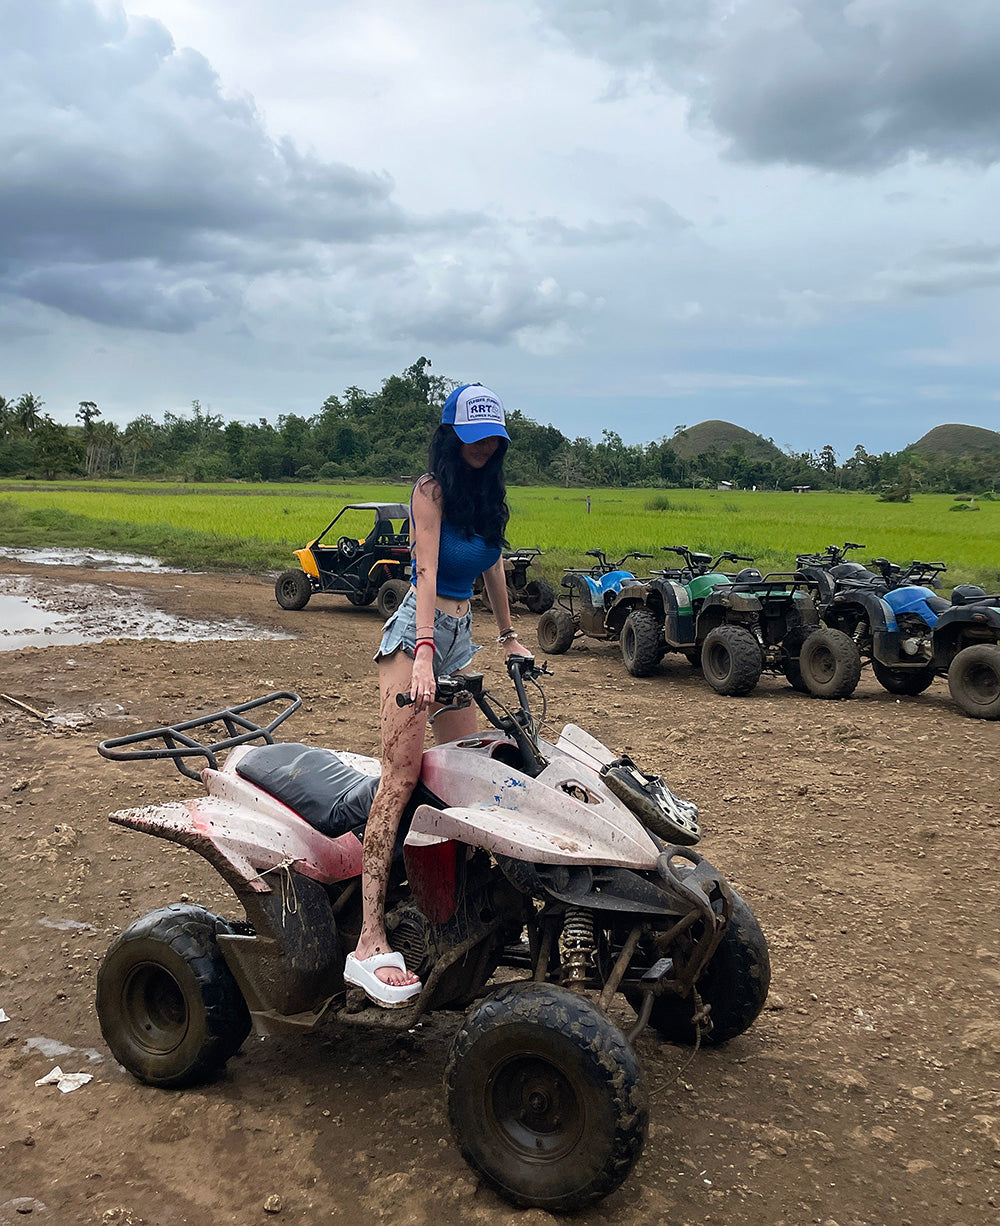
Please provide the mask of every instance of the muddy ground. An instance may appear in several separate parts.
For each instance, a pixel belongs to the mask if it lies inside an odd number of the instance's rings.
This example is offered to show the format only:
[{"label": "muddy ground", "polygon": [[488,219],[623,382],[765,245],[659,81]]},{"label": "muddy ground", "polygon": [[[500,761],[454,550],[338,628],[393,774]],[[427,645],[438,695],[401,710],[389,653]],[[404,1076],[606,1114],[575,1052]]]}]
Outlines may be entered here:
[{"label": "muddy ground", "polygon": [[[920,698],[897,700],[866,677],[852,701],[823,703],[768,679],[746,700],[718,697],[679,659],[644,681],[627,677],[614,646],[585,642],[557,661],[548,689],[550,726],[577,721],[658,771],[702,806],[707,852],[751,902],[769,937],[774,976],[770,1004],[751,1031],[720,1050],[705,1050],[671,1083],[688,1054],[646,1033],[636,1043],[652,1098],[649,1142],[629,1181],[581,1220],[620,1224],[725,1222],[729,1226],[970,1224],[1000,1221],[1000,872],[1000,727],[961,716],[941,680]],[[445,1121],[441,1076],[455,1017],[436,1018],[403,1037],[326,1028],[299,1038],[249,1039],[220,1082],[174,1094],[141,1086],[113,1062],[92,1009],[96,968],[111,938],[141,913],[186,897],[234,913],[217,877],[192,852],[107,824],[111,810],[189,791],[166,764],[114,765],[95,754],[96,741],[288,686],[305,697],[286,737],[376,753],[375,651],[378,616],[328,597],[297,613],[279,611],[266,578],[199,575],[117,575],[49,570],[6,561],[0,570],[114,586],[116,601],[139,589],[164,611],[188,618],[242,618],[295,639],[178,644],[126,640],[0,653],[0,690],[48,714],[73,714],[72,726],[50,725],[0,701],[0,1006],[11,1019],[0,1026],[0,1221],[218,1226],[252,1223],[543,1223],[549,1214],[513,1211],[480,1184],[459,1156]],[[56,1064],[94,1079],[71,1094],[33,1084]],[[479,656],[496,675],[500,650],[491,646]],[[516,619],[530,641],[534,618]]]}]

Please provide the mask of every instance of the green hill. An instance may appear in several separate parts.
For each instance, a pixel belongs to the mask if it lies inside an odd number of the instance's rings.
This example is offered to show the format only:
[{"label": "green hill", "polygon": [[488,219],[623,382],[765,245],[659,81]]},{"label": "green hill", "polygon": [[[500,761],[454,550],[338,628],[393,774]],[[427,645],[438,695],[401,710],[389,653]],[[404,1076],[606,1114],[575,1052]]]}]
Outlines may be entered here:
[{"label": "green hill", "polygon": [[755,459],[775,459],[783,454],[776,445],[763,437],[732,423],[718,420],[709,420],[677,432],[669,442],[681,459],[689,459],[712,449],[724,454],[735,444],[741,444],[747,457]]},{"label": "green hill", "polygon": [[1000,450],[1000,433],[981,427],[958,424],[943,424],[932,429],[918,440],[908,446],[905,450],[953,456],[961,456],[977,452]]}]

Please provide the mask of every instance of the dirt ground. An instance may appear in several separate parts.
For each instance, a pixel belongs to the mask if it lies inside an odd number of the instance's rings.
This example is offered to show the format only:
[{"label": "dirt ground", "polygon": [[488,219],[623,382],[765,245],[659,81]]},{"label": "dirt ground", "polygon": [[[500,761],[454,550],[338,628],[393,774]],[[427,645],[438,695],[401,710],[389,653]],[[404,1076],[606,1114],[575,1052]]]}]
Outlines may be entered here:
[{"label": "dirt ground", "polygon": [[[752,904],[769,938],[774,975],[769,1005],[752,1030],[721,1049],[704,1051],[671,1082],[689,1054],[647,1032],[636,1042],[652,1104],[646,1150],[625,1186],[580,1218],[591,1223],[868,1226],[1000,1221],[1000,850],[1000,727],[961,716],[940,680],[921,698],[895,699],[866,677],[854,699],[834,704],[811,699],[770,678],[745,700],[715,696],[683,660],[668,661],[648,680],[627,677],[615,646],[587,641],[557,660],[548,687],[550,729],[572,719],[632,755],[702,807],[704,850]],[[204,1088],[170,1093],[139,1085],[113,1061],[102,1039],[92,1001],[98,960],[114,935],[148,909],[188,898],[233,915],[233,903],[213,871],[189,851],[108,824],[108,812],[163,797],[181,798],[193,788],[164,763],[112,765],[95,754],[96,741],[286,687],[306,700],[284,737],[374,754],[378,740],[373,655],[379,633],[378,614],[321,597],[299,613],[279,610],[267,578],[202,575],[113,575],[6,564],[0,571],[111,585],[118,601],[138,589],[160,609],[183,617],[238,619],[297,636],[286,640],[176,643],[124,640],[0,653],[0,690],[48,714],[74,714],[67,727],[44,723],[0,700],[0,1007],[11,1020],[0,1023],[0,1226],[14,1223],[227,1226],[238,1223],[543,1223],[549,1214],[514,1211],[477,1182],[449,1135],[440,1080],[456,1016],[437,1017],[402,1037],[326,1027],[302,1037],[249,1039],[220,1081]],[[72,1094],[33,1085],[56,1065],[94,1078]],[[481,652],[485,670],[499,677],[499,648]],[[534,618],[521,613],[517,625],[532,642]]]}]

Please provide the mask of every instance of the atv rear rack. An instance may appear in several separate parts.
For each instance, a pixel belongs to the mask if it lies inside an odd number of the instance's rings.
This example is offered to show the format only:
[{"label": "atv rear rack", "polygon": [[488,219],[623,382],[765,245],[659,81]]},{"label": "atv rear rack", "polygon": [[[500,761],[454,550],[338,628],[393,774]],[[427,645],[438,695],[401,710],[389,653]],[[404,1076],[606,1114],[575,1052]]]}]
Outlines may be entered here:
[{"label": "atv rear rack", "polygon": [[[186,763],[188,757],[205,757],[209,769],[218,770],[217,753],[257,740],[273,745],[273,730],[301,706],[301,697],[291,691],[279,691],[196,719],[104,741],[98,745],[98,752],[107,759],[119,761],[170,759],[180,773],[197,781],[201,780],[201,774]],[[242,717],[244,713],[286,699],[289,704],[265,726]],[[229,735],[224,739],[206,743],[187,735],[190,730],[212,725],[222,723]],[[158,740],[163,741],[163,746],[134,749],[127,747]]]}]

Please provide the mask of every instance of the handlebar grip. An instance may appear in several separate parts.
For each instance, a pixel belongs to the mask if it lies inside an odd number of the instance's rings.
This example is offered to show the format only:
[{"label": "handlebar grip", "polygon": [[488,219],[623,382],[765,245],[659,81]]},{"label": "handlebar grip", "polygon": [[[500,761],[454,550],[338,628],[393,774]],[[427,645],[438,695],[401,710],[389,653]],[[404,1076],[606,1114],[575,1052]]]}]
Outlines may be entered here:
[{"label": "handlebar grip", "polygon": [[395,697],[396,705],[401,708],[413,704],[414,700],[409,692],[405,693],[397,693]]}]

